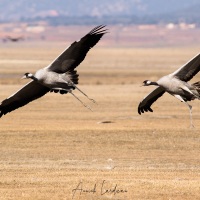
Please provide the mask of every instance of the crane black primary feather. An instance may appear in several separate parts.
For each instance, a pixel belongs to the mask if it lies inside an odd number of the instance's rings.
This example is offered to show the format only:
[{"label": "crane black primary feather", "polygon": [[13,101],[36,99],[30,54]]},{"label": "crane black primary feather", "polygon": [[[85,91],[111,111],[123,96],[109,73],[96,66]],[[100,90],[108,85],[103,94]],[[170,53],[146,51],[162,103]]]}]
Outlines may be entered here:
[{"label": "crane black primary feather", "polygon": [[51,90],[35,81],[31,81],[22,88],[17,92],[3,101],[2,102],[0,105],[0,117],[2,117],[2,115],[6,115],[7,113],[12,111],[27,104],[32,101],[43,96],[44,95]]},{"label": "crane black primary feather", "polygon": [[93,29],[87,34],[78,41],[76,41],[69,46],[60,56],[58,56],[48,68],[51,72],[52,71],[59,73],[64,73],[70,70],[72,70],[76,68],[84,59],[89,50],[97,44],[97,43],[105,33],[106,33],[107,29],[102,29],[106,26],[101,25],[99,26],[98,26]]},{"label": "crane black primary feather", "polygon": [[177,77],[181,80],[187,82],[191,80],[200,70],[200,54],[197,55],[184,65],[173,73],[172,74]]},{"label": "crane black primary feather", "polygon": [[159,87],[158,87],[155,89],[143,99],[140,103],[138,107],[138,112],[139,114],[150,111],[151,112],[153,112],[152,108],[151,110],[151,105],[160,97],[165,93],[165,90],[163,88]]}]

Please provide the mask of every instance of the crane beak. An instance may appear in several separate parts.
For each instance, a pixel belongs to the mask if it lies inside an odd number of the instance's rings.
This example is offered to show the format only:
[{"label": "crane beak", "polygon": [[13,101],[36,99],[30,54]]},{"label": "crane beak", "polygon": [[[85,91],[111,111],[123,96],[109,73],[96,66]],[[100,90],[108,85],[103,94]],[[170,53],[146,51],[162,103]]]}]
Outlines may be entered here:
[{"label": "crane beak", "polygon": [[27,77],[25,75],[20,79],[26,79]]}]

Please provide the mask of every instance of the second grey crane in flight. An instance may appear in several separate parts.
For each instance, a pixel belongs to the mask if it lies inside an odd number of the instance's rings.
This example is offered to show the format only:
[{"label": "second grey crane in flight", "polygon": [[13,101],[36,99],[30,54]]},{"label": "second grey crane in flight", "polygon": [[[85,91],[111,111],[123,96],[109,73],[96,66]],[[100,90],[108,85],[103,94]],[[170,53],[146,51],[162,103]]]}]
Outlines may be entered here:
[{"label": "second grey crane in flight", "polygon": [[88,98],[94,102],[94,100],[90,98],[75,85],[78,84],[78,75],[75,69],[84,59],[89,50],[97,44],[98,42],[107,31],[103,25],[101,25],[96,27],[78,41],[75,41],[48,66],[44,68],[37,71],[34,75],[30,73],[25,73],[23,78],[33,79],[18,91],[6,99],[1,102],[0,107],[0,117],[18,108],[23,106],[36,99],[41,97],[49,92],[58,92],[62,94],[70,93],[76,98],[85,106],[87,107],[87,105],[83,103],[80,99],[73,94],[72,90],[77,89],[81,92]]},{"label": "second grey crane in flight", "polygon": [[190,126],[193,127],[192,116],[192,106],[188,104],[188,100],[189,101],[196,99],[200,99],[200,82],[197,82],[192,84],[188,83],[200,70],[200,54],[198,54],[188,62],[173,73],[170,74],[162,77],[157,82],[153,82],[149,80],[145,80],[143,83],[144,87],[145,86],[153,85],[158,86],[140,102],[138,108],[138,113],[140,114],[148,111],[153,112],[152,108],[151,110],[151,105],[166,92],[167,92],[186,104],[188,106],[190,113]]}]

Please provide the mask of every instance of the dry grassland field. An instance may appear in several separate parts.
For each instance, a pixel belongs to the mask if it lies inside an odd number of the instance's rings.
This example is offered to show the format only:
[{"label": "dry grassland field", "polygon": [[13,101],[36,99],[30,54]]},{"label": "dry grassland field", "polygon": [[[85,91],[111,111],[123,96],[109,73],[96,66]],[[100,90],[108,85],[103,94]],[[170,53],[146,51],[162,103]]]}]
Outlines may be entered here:
[{"label": "dry grassland field", "polygon": [[[98,46],[92,49],[78,69],[80,75],[79,87],[92,98],[96,100],[98,105],[93,104],[77,91],[74,93],[93,108],[93,112],[86,109],[71,95],[60,95],[50,93],[26,106],[4,116],[0,120],[0,199],[35,200],[68,200],[72,199],[79,200],[133,200],[138,199],[191,200],[200,199],[200,101],[192,101],[193,109],[194,129],[190,129],[189,112],[187,107],[172,96],[166,94],[153,105],[154,113],[137,114],[137,107],[141,99],[151,91],[154,87],[139,87],[145,79],[156,80],[163,75],[172,72],[200,52],[200,47],[194,46],[164,47],[128,47],[109,47],[109,45],[101,45],[101,40]],[[5,43],[0,45],[0,99],[2,100],[9,96],[22,87],[28,81],[20,79],[25,72],[34,72],[50,63],[70,43],[41,41],[37,42]],[[199,74],[191,82],[200,80]]]}]

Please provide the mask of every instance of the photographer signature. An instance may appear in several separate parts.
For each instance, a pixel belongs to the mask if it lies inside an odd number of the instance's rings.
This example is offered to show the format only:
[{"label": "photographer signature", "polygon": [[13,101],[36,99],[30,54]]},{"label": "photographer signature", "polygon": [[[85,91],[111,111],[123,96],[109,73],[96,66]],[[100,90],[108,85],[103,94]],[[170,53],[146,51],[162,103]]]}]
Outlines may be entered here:
[{"label": "photographer signature", "polygon": [[85,188],[83,184],[83,182],[79,182],[77,186],[72,190],[72,198],[73,200],[76,195],[81,195],[85,193],[96,194],[98,194],[102,196],[106,194],[111,194],[116,195],[122,193],[126,193],[128,192],[127,189],[121,189],[116,183],[113,188],[112,186],[111,188],[107,185],[105,180],[103,180],[100,184],[98,188],[97,183],[96,183],[90,188]]}]

